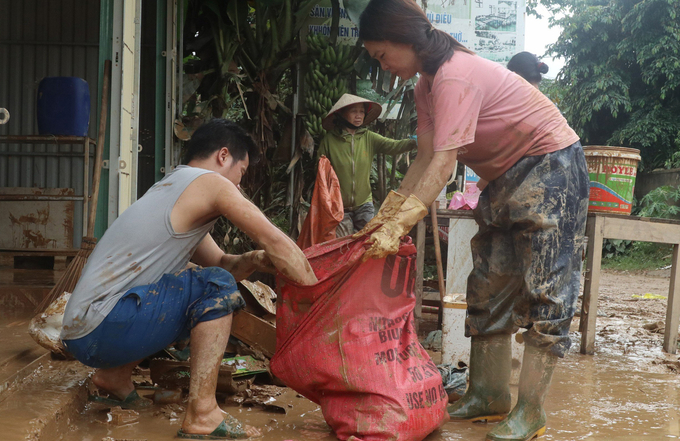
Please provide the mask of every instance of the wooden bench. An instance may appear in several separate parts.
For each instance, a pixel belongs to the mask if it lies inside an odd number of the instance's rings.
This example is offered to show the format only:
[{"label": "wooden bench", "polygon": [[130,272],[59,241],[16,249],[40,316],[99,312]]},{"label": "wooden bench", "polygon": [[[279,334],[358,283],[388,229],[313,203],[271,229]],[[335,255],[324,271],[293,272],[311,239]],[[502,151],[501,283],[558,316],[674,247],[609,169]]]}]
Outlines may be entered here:
[{"label": "wooden bench", "polygon": [[671,274],[666,317],[663,350],[674,355],[677,351],[678,326],[680,319],[680,221],[598,213],[589,213],[587,223],[586,234],[588,238],[587,251],[587,263],[580,323],[581,338],[580,353],[592,355],[594,351],[602,251],[603,239],[617,239],[660,243],[673,245]]}]

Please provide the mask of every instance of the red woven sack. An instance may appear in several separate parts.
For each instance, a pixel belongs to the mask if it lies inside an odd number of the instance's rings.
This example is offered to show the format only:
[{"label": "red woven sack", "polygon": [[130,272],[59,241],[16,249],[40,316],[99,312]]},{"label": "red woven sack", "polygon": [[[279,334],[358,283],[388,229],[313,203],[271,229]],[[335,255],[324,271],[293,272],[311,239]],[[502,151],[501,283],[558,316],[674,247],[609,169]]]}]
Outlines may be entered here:
[{"label": "red woven sack", "polygon": [[399,254],[383,259],[371,259],[361,263],[366,238],[354,239],[348,236],[311,247],[304,251],[319,280],[315,286],[300,286],[278,276],[279,295],[277,309],[277,351],[270,365],[272,372],[289,386],[320,406],[324,417],[339,439],[344,440],[353,437],[365,441],[392,440],[421,440],[448,420],[447,397],[438,370],[418,341],[414,328],[415,284],[415,248],[409,241],[401,243]]}]

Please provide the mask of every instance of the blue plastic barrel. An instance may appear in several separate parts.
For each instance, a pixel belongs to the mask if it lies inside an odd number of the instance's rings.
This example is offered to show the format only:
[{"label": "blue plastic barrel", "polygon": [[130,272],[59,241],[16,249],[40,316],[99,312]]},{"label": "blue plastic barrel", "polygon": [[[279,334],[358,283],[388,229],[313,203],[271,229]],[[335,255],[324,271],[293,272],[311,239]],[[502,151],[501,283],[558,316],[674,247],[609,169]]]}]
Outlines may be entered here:
[{"label": "blue plastic barrel", "polygon": [[45,77],[40,83],[38,88],[37,113],[38,130],[41,135],[87,136],[88,130],[90,110],[90,97],[88,85],[84,79],[75,77]]}]

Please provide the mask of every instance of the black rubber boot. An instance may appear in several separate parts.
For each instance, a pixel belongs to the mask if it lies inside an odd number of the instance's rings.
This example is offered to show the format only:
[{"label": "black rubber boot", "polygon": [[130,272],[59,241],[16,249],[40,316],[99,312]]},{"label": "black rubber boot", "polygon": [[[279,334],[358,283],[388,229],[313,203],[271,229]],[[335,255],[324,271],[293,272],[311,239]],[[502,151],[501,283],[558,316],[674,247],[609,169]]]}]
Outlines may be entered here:
[{"label": "black rubber boot", "polygon": [[511,409],[511,396],[509,386],[511,371],[511,335],[507,334],[486,336],[472,336],[469,371],[470,375],[469,386],[464,395],[456,402],[449,406],[448,410],[452,421],[458,420],[473,421],[501,421]]},{"label": "black rubber boot", "polygon": [[524,354],[519,386],[518,402],[509,415],[487,434],[487,441],[529,441],[544,434],[546,429],[546,416],[543,406],[552,378],[554,370],[558,357],[551,353],[526,345]]}]

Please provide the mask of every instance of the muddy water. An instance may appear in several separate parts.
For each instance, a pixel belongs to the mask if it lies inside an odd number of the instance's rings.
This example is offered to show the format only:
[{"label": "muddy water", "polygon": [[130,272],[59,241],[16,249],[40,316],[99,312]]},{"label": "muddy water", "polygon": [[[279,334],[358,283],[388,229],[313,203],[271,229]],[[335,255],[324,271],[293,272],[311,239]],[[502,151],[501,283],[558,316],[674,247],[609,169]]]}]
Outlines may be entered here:
[{"label": "muddy water", "polygon": [[[632,352],[625,354],[606,351],[595,356],[582,356],[574,349],[556,369],[555,378],[546,405],[549,421],[548,431],[542,439],[546,441],[611,440],[655,440],[680,438],[680,379],[675,373],[649,373],[647,369],[641,370],[638,361],[640,355]],[[269,441],[303,441],[318,440],[329,441],[336,440],[325,423],[319,407],[289,390],[277,398],[287,409],[287,415],[266,412],[258,408],[223,407],[243,422],[259,427],[263,434],[262,439]],[[66,441],[98,441],[107,436],[117,439],[144,440],[171,440],[181,423],[182,414],[173,420],[160,413],[159,408],[142,413],[139,423],[121,427],[112,427],[104,423],[106,412],[89,407],[72,426],[73,430],[56,438]],[[461,440],[483,440],[489,425],[451,422],[428,437],[426,441]]]},{"label": "muddy water", "polygon": [[[22,380],[20,386],[15,385],[9,388],[0,398],[0,440],[32,440],[37,439],[35,434],[43,431],[45,427],[57,427],[63,418],[54,416],[54,412],[58,409],[64,409],[64,414],[66,419],[71,409],[78,408],[84,400],[84,393],[74,395],[73,391],[83,391],[83,380],[89,369],[81,365],[45,361],[40,368]],[[28,421],[27,415],[42,415],[43,417]],[[48,433],[55,433],[49,428]],[[56,424],[51,421],[57,420]]]}]

